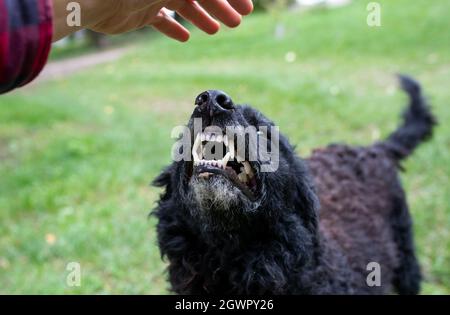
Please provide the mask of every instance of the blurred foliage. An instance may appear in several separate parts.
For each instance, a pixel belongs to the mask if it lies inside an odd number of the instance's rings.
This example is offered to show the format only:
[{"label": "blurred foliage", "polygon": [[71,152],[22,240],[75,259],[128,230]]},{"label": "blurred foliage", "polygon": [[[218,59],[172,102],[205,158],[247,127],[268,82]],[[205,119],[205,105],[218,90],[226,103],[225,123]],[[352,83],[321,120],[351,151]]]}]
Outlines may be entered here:
[{"label": "blurred foliage", "polygon": [[86,35],[88,38],[89,44],[93,46],[98,49],[102,49],[106,48],[111,44],[109,39],[110,37],[104,34],[88,30]]},{"label": "blurred foliage", "polygon": [[254,6],[256,11],[267,11],[284,9],[295,3],[295,0],[253,0]]},{"label": "blurred foliage", "polygon": [[137,31],[119,35],[109,36],[91,31],[82,31],[77,34],[73,34],[67,38],[62,43],[58,43],[53,47],[49,58],[52,60],[68,58],[105,49],[109,49],[133,44],[150,38],[151,39],[159,36],[160,35],[148,26]]}]

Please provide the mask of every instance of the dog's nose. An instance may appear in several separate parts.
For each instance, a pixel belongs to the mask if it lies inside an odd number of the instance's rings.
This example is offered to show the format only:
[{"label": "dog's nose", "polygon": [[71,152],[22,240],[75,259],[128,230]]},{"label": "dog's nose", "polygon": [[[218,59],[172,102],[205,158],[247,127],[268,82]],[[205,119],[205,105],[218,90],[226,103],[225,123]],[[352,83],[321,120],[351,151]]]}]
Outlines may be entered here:
[{"label": "dog's nose", "polygon": [[233,109],[234,105],[232,100],[227,94],[222,91],[216,90],[211,90],[201,93],[197,98],[195,104],[201,107],[202,111],[206,110],[211,117],[228,111]]}]

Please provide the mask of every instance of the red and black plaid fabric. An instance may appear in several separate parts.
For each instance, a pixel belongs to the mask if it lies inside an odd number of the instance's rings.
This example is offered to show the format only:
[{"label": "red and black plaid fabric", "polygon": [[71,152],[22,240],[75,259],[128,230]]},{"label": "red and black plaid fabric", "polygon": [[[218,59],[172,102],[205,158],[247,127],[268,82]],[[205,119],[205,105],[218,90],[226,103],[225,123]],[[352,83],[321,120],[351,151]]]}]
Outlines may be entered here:
[{"label": "red and black plaid fabric", "polygon": [[34,79],[41,71],[47,60],[51,45],[53,28],[52,23],[52,13],[51,0],[0,0],[0,93],[5,93],[17,87],[25,85]]}]

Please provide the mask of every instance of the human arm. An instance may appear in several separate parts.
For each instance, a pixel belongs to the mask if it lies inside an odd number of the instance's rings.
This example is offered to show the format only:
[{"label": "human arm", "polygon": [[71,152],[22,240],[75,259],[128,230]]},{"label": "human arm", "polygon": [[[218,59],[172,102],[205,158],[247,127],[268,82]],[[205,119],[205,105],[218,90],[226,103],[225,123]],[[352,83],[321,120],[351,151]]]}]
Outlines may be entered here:
[{"label": "human arm", "polygon": [[220,25],[212,15],[229,27],[234,27],[240,24],[242,15],[248,14],[253,10],[252,0],[201,0],[197,1],[187,0],[78,0],[81,10],[81,25],[77,27],[67,25],[67,5],[74,1],[68,0],[53,0],[54,16],[54,42],[80,29],[87,28],[101,33],[112,34],[122,33],[138,29],[147,26],[151,26],[169,37],[182,41],[189,40],[189,31],[167,14],[167,9],[175,11],[180,15],[208,34],[215,34],[219,29]]}]

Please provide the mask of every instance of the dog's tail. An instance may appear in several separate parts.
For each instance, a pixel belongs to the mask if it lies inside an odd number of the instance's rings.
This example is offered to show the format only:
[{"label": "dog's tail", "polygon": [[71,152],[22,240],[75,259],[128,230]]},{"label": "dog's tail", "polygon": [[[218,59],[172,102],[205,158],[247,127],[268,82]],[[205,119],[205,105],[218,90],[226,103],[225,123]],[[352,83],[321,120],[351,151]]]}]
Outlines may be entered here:
[{"label": "dog's tail", "polygon": [[409,96],[409,105],[403,113],[403,124],[384,141],[380,145],[392,156],[398,161],[402,160],[408,157],[421,142],[425,141],[431,137],[433,128],[436,124],[436,120],[431,111],[430,108],[422,94],[420,85],[413,79],[404,75],[398,75],[401,87]]}]

